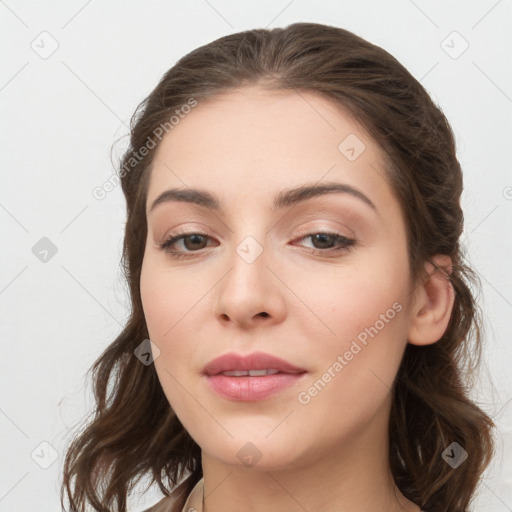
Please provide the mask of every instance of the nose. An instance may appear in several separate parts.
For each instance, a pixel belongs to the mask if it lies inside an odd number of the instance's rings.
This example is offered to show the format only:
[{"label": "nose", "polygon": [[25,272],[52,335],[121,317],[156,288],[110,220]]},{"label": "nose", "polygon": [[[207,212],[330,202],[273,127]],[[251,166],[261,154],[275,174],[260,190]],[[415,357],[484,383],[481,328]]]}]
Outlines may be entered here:
[{"label": "nose", "polygon": [[227,326],[249,329],[258,325],[270,325],[282,322],[285,316],[286,309],[283,282],[276,276],[277,272],[271,266],[270,249],[264,249],[264,247],[249,236],[230,255],[227,262],[228,270],[216,289],[214,312],[217,318]]}]

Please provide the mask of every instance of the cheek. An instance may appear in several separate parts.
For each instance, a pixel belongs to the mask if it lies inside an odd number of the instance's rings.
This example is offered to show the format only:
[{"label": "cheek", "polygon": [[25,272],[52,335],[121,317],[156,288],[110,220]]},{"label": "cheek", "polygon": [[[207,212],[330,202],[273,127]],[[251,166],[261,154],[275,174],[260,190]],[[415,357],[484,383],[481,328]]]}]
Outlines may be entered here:
[{"label": "cheek", "polygon": [[160,355],[155,360],[155,367],[166,396],[173,406],[183,398],[183,389],[179,383],[190,380],[190,372],[200,372],[194,365],[200,339],[208,339],[207,324],[198,320],[198,316],[204,319],[208,308],[207,301],[202,299],[210,286],[197,284],[197,276],[185,268],[178,271],[170,270],[169,265],[150,255],[142,264],[140,285],[142,305],[150,339],[160,349]]},{"label": "cheek", "polygon": [[317,431],[317,425],[322,424],[322,436],[327,440],[337,439],[342,434],[351,436],[371,423],[375,415],[389,405],[391,391],[400,363],[406,343],[407,322],[405,305],[393,280],[380,280],[378,287],[375,282],[361,280],[349,286],[346,281],[337,294],[328,295],[318,302],[318,310],[324,313],[322,319],[335,334],[325,334],[315,342],[312,375],[296,393],[297,418],[303,418],[304,435],[313,437]]},{"label": "cheek", "polygon": [[[381,252],[344,268],[327,276],[317,276],[306,301],[314,315],[305,315],[302,320],[302,330],[311,336],[317,332],[319,343],[315,343],[315,374],[310,383],[319,378],[329,383],[330,391],[350,403],[358,399],[365,386],[370,390],[380,386],[385,395],[387,385],[391,386],[397,372],[407,340],[409,287],[407,256],[404,248],[403,254],[396,251]],[[307,288],[301,284],[302,291]]]},{"label": "cheek", "polygon": [[[310,308],[311,314],[304,317],[310,322],[316,322],[323,331],[325,339],[329,339],[329,335],[343,344],[358,333],[375,324],[380,319],[380,315],[390,310],[388,316],[395,317],[396,309],[405,309],[409,290],[407,259],[396,253],[376,252],[343,266],[295,279],[294,288],[298,296],[305,298],[304,302]],[[399,303],[402,307],[391,308],[395,302]]]},{"label": "cheek", "polygon": [[154,361],[155,368],[160,382],[168,401],[175,410],[181,410],[180,404],[184,396],[179,384],[183,379],[179,369],[185,367],[187,345],[179,343],[175,335],[181,319],[186,315],[186,300],[182,297],[186,296],[186,292],[178,293],[180,283],[170,277],[169,272],[154,259],[145,257],[141,272],[140,288],[142,305],[150,340],[160,349],[160,354]]},{"label": "cheek", "polygon": [[194,276],[183,272],[172,272],[167,265],[162,264],[158,259],[149,257],[144,259],[141,272],[140,288],[142,304],[150,338],[156,342],[170,340],[177,327],[181,329],[188,314],[200,298],[199,292],[202,287],[194,286],[195,281]]}]

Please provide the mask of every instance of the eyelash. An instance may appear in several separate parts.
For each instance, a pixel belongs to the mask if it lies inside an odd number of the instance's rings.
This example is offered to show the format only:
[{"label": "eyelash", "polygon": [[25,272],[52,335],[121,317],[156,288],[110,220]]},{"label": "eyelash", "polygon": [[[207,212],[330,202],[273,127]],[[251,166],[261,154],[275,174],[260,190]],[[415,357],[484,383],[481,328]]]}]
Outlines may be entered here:
[{"label": "eyelash", "polygon": [[[341,253],[350,251],[356,243],[354,239],[351,239],[337,233],[328,231],[317,231],[319,232],[300,233],[301,237],[299,240],[303,240],[307,238],[311,238],[315,235],[326,235],[334,237],[333,243],[340,243],[343,245],[337,248],[319,249],[312,249],[305,251],[311,254],[324,256],[328,253]],[[198,235],[203,237],[210,238],[207,234],[199,232],[188,232],[190,233],[176,234],[172,234],[159,244],[160,248],[174,258],[179,259],[191,258],[197,255],[193,253],[200,253],[203,249],[196,251],[192,251],[188,253],[179,251],[172,247],[174,243],[189,236]]]}]

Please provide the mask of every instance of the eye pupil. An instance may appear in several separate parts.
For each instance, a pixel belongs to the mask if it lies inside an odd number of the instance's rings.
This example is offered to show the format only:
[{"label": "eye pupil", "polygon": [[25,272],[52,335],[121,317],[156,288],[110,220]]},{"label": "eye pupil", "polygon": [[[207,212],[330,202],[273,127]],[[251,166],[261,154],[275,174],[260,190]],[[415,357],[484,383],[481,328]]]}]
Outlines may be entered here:
[{"label": "eye pupil", "polygon": [[[184,237],[184,243],[185,247],[189,250],[205,248],[205,244],[201,247],[197,247],[195,244],[199,244],[201,245],[201,242],[205,243],[205,238],[203,235],[198,234],[194,234],[190,235],[186,236],[188,237]],[[192,241],[192,247],[191,244],[187,243],[188,239]]]},{"label": "eye pupil", "polygon": [[333,235],[331,235],[327,233],[320,233],[313,235],[313,241],[319,241],[321,246],[316,248],[328,248],[333,245],[332,244],[333,240]]}]

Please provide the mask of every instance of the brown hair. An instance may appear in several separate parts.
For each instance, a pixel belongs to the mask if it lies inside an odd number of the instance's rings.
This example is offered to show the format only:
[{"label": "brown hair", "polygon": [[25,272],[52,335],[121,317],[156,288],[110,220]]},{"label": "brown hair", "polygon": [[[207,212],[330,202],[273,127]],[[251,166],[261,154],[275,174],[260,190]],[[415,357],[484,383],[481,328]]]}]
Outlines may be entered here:
[{"label": "brown hair", "polygon": [[[66,495],[74,511],[83,512],[88,504],[98,511],[126,510],[127,495],[144,475],[156,482],[164,494],[177,496],[175,510],[180,510],[189,492],[202,475],[200,449],[181,425],[163,393],[153,364],[145,367],[134,355],[134,350],[148,335],[141,302],[139,284],[147,231],[145,210],[148,179],[157,145],[142,158],[133,159],[135,154],[178,109],[194,98],[199,101],[245,85],[258,84],[268,89],[314,92],[347,109],[383,149],[387,157],[387,176],[398,197],[406,219],[410,265],[415,283],[423,278],[424,263],[437,253],[451,256],[454,268],[449,277],[455,292],[455,301],[448,328],[439,342],[421,347],[408,344],[394,384],[394,396],[389,422],[390,462],[395,481],[403,494],[427,512],[466,512],[482,473],[493,455],[492,421],[469,397],[468,384],[479,362],[481,346],[480,316],[470,285],[479,283],[474,273],[464,262],[459,240],[464,225],[460,203],[462,176],[451,129],[444,115],[417,80],[391,54],[343,29],[313,23],[296,23],[284,28],[251,30],[222,37],[185,55],[166,73],[151,94],[139,105],[132,119],[130,145],[121,162],[120,178],[127,205],[123,260],[125,274],[130,287],[132,310],[126,327],[92,367],[96,405],[94,416],[69,446],[64,466],[61,502]],[[468,459],[454,470],[442,457],[443,451],[455,441],[469,453]]]}]

